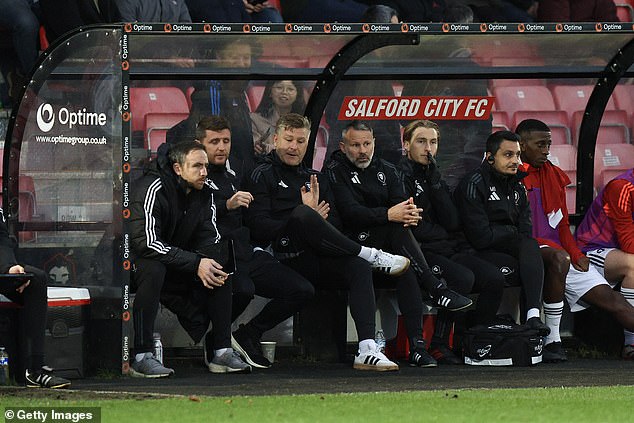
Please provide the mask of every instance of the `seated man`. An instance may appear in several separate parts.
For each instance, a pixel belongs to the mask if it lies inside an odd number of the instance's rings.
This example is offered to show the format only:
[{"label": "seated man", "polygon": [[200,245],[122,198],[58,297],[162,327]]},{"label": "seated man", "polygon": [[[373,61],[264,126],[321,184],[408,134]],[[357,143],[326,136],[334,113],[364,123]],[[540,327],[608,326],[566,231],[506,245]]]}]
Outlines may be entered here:
[{"label": "seated man", "polygon": [[25,355],[26,374],[26,387],[63,388],[70,386],[70,381],[53,375],[50,368],[44,367],[44,351],[47,309],[47,276],[43,271],[32,266],[18,264],[14,254],[15,243],[9,236],[4,211],[0,207],[0,272],[10,274],[31,273],[35,275],[16,289],[10,284],[0,279],[0,293],[10,300],[23,306],[19,313],[21,331],[19,341],[21,354]]},{"label": "seated man", "polygon": [[[460,216],[435,160],[441,136],[438,125],[428,120],[418,120],[412,122],[405,127],[403,134],[403,144],[407,155],[401,159],[400,168],[404,174],[406,194],[413,198],[417,207],[422,210],[420,223],[411,229],[423,252],[434,274],[445,279],[450,287],[462,294],[474,292],[479,293],[477,304],[474,311],[468,313],[467,326],[488,323],[494,319],[501,302],[505,279],[499,268],[473,254],[473,250],[464,239],[460,225]],[[441,364],[459,364],[463,361],[449,348],[449,337],[452,326],[456,318],[456,314],[442,308],[437,311],[436,325],[430,347],[430,353]]]},{"label": "seated man", "polygon": [[[578,245],[590,260],[590,265],[587,276],[573,268],[570,269],[566,283],[566,296],[572,311],[578,311],[592,304],[610,312],[624,328],[624,346],[622,352],[622,358],[630,360],[634,359],[634,207],[634,169],[622,174],[610,181],[594,200],[575,234]],[[621,281],[620,294],[611,288]]]},{"label": "seated man", "polygon": [[233,287],[232,322],[243,312],[255,294],[271,299],[258,314],[247,323],[243,325],[233,334],[232,347],[243,356],[245,361],[255,367],[268,368],[272,364],[263,356],[260,344],[261,335],[295,314],[314,294],[314,288],[311,283],[299,274],[281,263],[268,252],[260,248],[255,249],[251,246],[249,229],[242,224],[242,210],[248,208],[253,199],[250,192],[241,190],[242,175],[230,165],[228,158],[231,150],[231,129],[227,120],[219,116],[211,116],[203,119],[198,123],[196,139],[205,147],[209,161],[207,185],[211,188],[219,233],[223,238],[232,239],[235,247],[237,270],[231,278]]},{"label": "seated man", "polygon": [[546,124],[538,120],[528,119],[523,121],[517,126],[516,131],[520,138],[522,164],[519,169],[528,175],[522,180],[527,190],[532,216],[532,235],[539,243],[545,271],[543,306],[546,324],[550,329],[550,334],[544,339],[543,362],[558,362],[568,360],[562,346],[559,328],[563,312],[566,277],[571,266],[581,272],[587,272],[589,262],[587,258],[578,248],[570,230],[565,190],[570,181],[568,177],[561,169],[550,162],[548,158],[551,142],[551,130]]},{"label": "seated man", "polygon": [[[204,148],[199,142],[191,140],[172,145],[164,144],[159,148],[157,160],[152,162],[141,179],[135,183],[130,208],[129,226],[131,237],[131,247],[134,257],[132,284],[137,290],[133,308],[135,358],[130,367],[131,376],[152,378],[167,377],[175,372],[165,367],[152,355],[152,333],[160,302],[177,315],[181,324],[196,343],[203,339],[204,361],[212,373],[247,372],[251,369],[231,347],[231,284],[220,263],[228,257],[226,243],[221,243],[212,212],[211,195],[206,184],[208,158]],[[207,333],[210,320],[213,329]]]},{"label": "seated man", "polygon": [[[420,327],[421,323],[422,303],[419,284],[434,299],[434,305],[456,311],[468,307],[473,301],[447,288],[446,283],[433,275],[422,253],[409,228],[418,226],[421,211],[406,194],[402,182],[402,177],[394,165],[374,155],[375,140],[372,129],[364,123],[354,120],[346,126],[342,132],[341,150],[333,153],[327,167],[337,206],[340,211],[346,234],[364,245],[385,248],[408,257],[413,265],[398,282],[397,289],[400,308],[404,318],[411,346],[410,364],[422,366],[436,365],[436,360],[428,355]],[[417,308],[414,303],[419,303]]]},{"label": "seated man", "polygon": [[543,337],[551,331],[540,319],[544,273],[543,263],[537,242],[531,235],[530,209],[525,188],[521,181],[525,173],[518,173],[520,158],[519,136],[509,131],[497,131],[489,136],[486,142],[486,158],[480,167],[469,173],[461,180],[454,193],[454,197],[463,222],[463,230],[468,240],[477,251],[479,256],[497,265],[511,256],[516,261],[526,310],[526,323],[530,328],[537,329]]},{"label": "seated man", "polygon": [[318,172],[302,164],[307,149],[310,126],[310,120],[292,112],[278,119],[274,141],[275,149],[264,157],[264,162],[253,171],[247,189],[254,197],[245,212],[245,223],[250,228],[253,241],[257,245],[265,248],[270,247],[278,259],[295,270],[316,285],[324,285],[332,281],[341,281],[349,291],[349,306],[358,334],[359,348],[354,360],[354,369],[382,371],[398,370],[398,365],[392,362],[378,349],[374,339],[375,331],[375,301],[372,278],[372,269],[397,276],[405,272],[409,266],[409,261],[406,257],[392,255],[373,248],[364,247],[344,236],[334,225],[340,226],[337,211],[332,202],[328,181]]}]

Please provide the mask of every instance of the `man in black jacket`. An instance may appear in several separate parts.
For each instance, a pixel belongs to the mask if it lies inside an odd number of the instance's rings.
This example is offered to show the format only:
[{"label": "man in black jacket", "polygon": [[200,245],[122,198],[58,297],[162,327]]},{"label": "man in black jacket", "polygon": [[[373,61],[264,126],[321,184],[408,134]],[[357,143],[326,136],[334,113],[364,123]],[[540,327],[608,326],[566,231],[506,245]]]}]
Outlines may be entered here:
[{"label": "man in black jacket", "polygon": [[253,199],[246,211],[246,224],[250,228],[253,242],[260,247],[271,247],[276,257],[283,263],[291,267],[315,284],[323,285],[331,281],[343,281],[349,292],[350,311],[356,326],[359,343],[359,349],[354,361],[354,369],[382,371],[398,370],[398,365],[392,362],[378,349],[374,339],[375,331],[375,302],[372,278],[372,269],[397,276],[405,272],[409,266],[409,261],[406,257],[392,255],[376,249],[364,247],[344,236],[336,227],[341,227],[337,211],[332,202],[328,181],[318,172],[303,165],[302,161],[306,152],[311,121],[301,115],[290,113],[278,119],[274,141],[275,149],[264,158],[264,162],[253,171],[248,187]]},{"label": "man in black jacket", "polygon": [[272,364],[263,356],[260,344],[261,335],[295,314],[314,294],[314,288],[310,282],[287,266],[283,265],[268,252],[261,248],[252,248],[249,230],[242,222],[242,210],[247,209],[253,200],[251,193],[241,189],[242,181],[238,166],[231,166],[236,160],[228,160],[231,148],[231,129],[227,120],[219,116],[210,116],[199,121],[196,138],[205,148],[209,160],[207,184],[213,193],[213,200],[216,207],[218,231],[222,237],[233,240],[238,268],[232,278],[233,287],[232,322],[244,311],[255,294],[271,299],[257,315],[233,333],[232,347],[242,355],[245,360],[254,367],[267,368]]},{"label": "man in black jacket", "polygon": [[17,289],[12,281],[0,279],[0,293],[15,303],[22,305],[19,315],[20,321],[20,354],[25,356],[26,373],[25,374],[27,387],[62,388],[70,386],[70,381],[53,375],[50,368],[44,367],[44,351],[47,309],[47,275],[40,269],[27,265],[19,265],[14,253],[15,242],[9,235],[3,210],[0,207],[0,273],[19,274],[29,273],[34,276],[21,282]]},{"label": "man in black jacket", "polygon": [[[448,187],[443,179],[435,160],[440,139],[440,130],[437,124],[428,120],[418,120],[412,122],[405,127],[403,134],[403,144],[407,155],[401,159],[400,167],[405,177],[405,186],[407,194],[413,197],[416,206],[422,209],[420,223],[411,229],[427,259],[434,274],[445,279],[451,288],[463,294],[474,292],[479,293],[476,307],[466,325],[492,322],[500,305],[505,281],[504,276],[498,267],[475,256],[472,249],[466,242],[461,233],[460,217]],[[455,314],[439,308],[429,353],[440,363],[457,364],[462,362],[449,347],[449,339],[450,331],[455,319]]]},{"label": "man in black jacket", "polygon": [[550,329],[539,319],[544,277],[544,269],[538,244],[532,236],[531,214],[525,187],[521,181],[525,174],[517,171],[520,161],[520,137],[511,131],[497,131],[488,137],[486,144],[486,158],[479,168],[466,175],[459,184],[454,193],[454,198],[463,221],[463,226],[466,237],[481,257],[496,264],[510,256],[516,260],[526,309],[526,323],[529,327],[539,330],[541,335],[548,335]]},{"label": "man in black jacket", "polygon": [[[204,360],[212,373],[250,372],[251,366],[243,362],[231,347],[231,283],[221,264],[228,260],[226,243],[220,243],[220,236],[215,226],[215,209],[211,201],[212,197],[206,184],[208,158],[204,148],[198,141],[182,141],[174,146],[164,144],[159,148],[157,160],[151,163],[144,176],[135,184],[130,209],[129,229],[134,260],[132,282],[136,290],[133,312],[135,335],[135,357],[130,367],[131,376],[155,378],[171,376],[174,371],[163,366],[152,354],[152,338],[154,323],[158,310],[159,301],[178,316],[180,322],[196,343],[203,339]],[[210,320],[213,326],[211,331],[207,332]]]},{"label": "man in black jacket", "polygon": [[[422,298],[420,294],[421,286],[433,299],[434,305],[456,311],[471,306],[471,300],[449,289],[444,281],[436,278],[432,273],[422,253],[409,228],[418,226],[421,211],[405,193],[402,176],[394,165],[374,155],[375,141],[372,128],[362,122],[352,120],[343,131],[340,146],[341,150],[333,153],[327,167],[330,180],[332,184],[336,202],[342,216],[346,234],[363,245],[387,249],[392,252],[404,255],[410,259],[412,266],[401,279],[397,288],[399,299],[399,307],[405,319],[411,347],[409,364],[421,366],[437,365],[435,360],[428,355],[425,343],[421,338],[422,331],[414,327],[415,316],[409,315],[414,309],[413,305],[407,306],[409,302],[419,302],[418,309],[422,314]],[[421,320],[420,314],[417,318],[419,325]]]}]

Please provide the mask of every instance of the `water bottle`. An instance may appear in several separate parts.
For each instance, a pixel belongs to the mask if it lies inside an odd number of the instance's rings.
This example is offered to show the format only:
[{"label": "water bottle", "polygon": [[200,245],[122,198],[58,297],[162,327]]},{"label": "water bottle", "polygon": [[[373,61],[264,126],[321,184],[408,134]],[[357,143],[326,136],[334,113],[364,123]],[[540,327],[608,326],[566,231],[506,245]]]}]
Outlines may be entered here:
[{"label": "water bottle", "polygon": [[0,385],[7,385],[10,383],[9,372],[9,357],[4,347],[0,347]]},{"label": "water bottle", "polygon": [[154,333],[153,334],[153,352],[154,358],[158,360],[162,365],[163,363],[163,346],[161,341],[161,337],[160,333],[156,332]]},{"label": "water bottle", "polygon": [[375,341],[377,346],[377,350],[381,352],[381,353],[385,353],[386,341],[384,333],[382,329],[376,332]]}]

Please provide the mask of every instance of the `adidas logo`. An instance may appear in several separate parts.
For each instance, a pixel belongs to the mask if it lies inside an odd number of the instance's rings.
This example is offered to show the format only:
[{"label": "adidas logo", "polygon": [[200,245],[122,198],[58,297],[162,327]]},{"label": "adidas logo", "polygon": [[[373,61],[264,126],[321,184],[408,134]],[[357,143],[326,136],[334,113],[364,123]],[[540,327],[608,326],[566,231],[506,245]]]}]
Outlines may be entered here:
[{"label": "adidas logo", "polygon": [[491,193],[488,199],[490,201],[500,201],[500,197],[498,196],[496,192],[491,192]]},{"label": "adidas logo", "polygon": [[443,307],[447,307],[451,301],[450,298],[449,298],[445,296],[440,296],[437,301],[438,305],[442,306]]},{"label": "adidas logo", "polygon": [[353,172],[352,175],[353,175],[351,179],[352,183],[355,184],[361,184],[361,182],[360,180],[357,172]]},{"label": "adidas logo", "polygon": [[379,364],[380,358],[377,357],[372,355],[367,355],[364,361],[364,364],[375,365]]},{"label": "adidas logo", "polygon": [[282,181],[284,180],[280,180],[278,184],[280,186],[284,188],[288,188],[288,185],[284,183],[286,182]]}]

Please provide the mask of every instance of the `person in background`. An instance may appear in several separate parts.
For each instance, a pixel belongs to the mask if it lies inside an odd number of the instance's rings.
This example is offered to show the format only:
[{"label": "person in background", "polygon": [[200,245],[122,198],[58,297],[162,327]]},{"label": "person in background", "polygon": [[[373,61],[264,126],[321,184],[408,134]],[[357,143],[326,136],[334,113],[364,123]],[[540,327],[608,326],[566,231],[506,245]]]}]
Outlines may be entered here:
[{"label": "person in background", "polygon": [[[566,297],[573,311],[581,310],[589,304],[594,305],[610,312],[624,328],[624,345],[622,351],[622,358],[634,361],[634,177],[634,168],[611,180],[596,197],[575,233],[577,244],[590,261],[589,276],[585,276],[571,268],[567,278]],[[620,292],[611,289],[621,282]]]},{"label": "person in background", "polygon": [[5,296],[10,300],[23,306],[19,312],[20,325],[20,353],[25,359],[26,370],[25,372],[26,386],[33,388],[65,388],[70,386],[71,382],[52,373],[52,369],[44,366],[45,356],[44,352],[47,311],[47,276],[43,271],[33,266],[18,264],[14,251],[16,247],[15,241],[10,238],[3,210],[0,208],[0,273],[17,274],[30,273],[34,275],[16,288],[12,283],[4,281],[0,275],[0,294]]},{"label": "person in background", "polygon": [[250,114],[252,122],[252,128],[255,154],[260,155],[267,154],[274,149],[273,141],[276,124],[279,118],[284,115],[291,112],[301,114],[305,111],[306,104],[302,85],[296,81],[283,80],[281,81],[269,81],[266,85],[263,93],[262,100],[254,112]]}]

